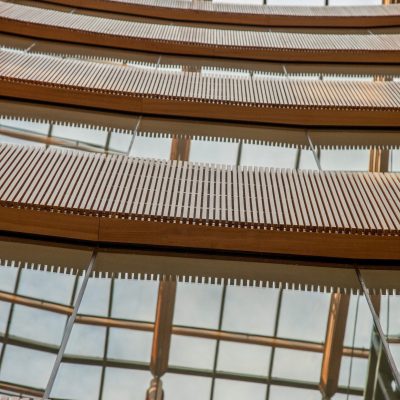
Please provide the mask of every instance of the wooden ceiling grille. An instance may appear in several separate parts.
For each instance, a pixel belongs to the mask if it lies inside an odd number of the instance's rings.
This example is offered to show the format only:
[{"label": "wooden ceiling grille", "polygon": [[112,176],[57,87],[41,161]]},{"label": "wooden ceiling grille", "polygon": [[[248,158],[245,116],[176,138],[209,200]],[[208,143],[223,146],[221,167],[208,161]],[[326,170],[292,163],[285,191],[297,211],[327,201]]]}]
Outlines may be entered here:
[{"label": "wooden ceiling grille", "polygon": [[380,126],[400,126],[400,82],[367,82],[315,81],[291,79],[273,79],[264,77],[242,78],[207,76],[194,72],[174,72],[140,68],[132,66],[113,65],[2,49],[0,53],[0,91],[8,96],[75,105],[80,105],[141,113],[184,116],[220,119],[307,125]]},{"label": "wooden ceiling grille", "polygon": [[321,62],[357,62],[396,63],[399,57],[400,45],[400,36],[396,34],[324,34],[272,32],[214,29],[144,23],[110,19],[37,8],[0,1],[0,31],[43,38],[121,48],[167,53],[265,60]]},{"label": "wooden ceiling grille", "polygon": [[188,224],[196,224],[254,229],[268,229],[288,231],[305,231],[366,234],[375,235],[398,235],[400,231],[400,175],[392,173],[355,173],[303,171],[225,166],[216,166],[183,162],[131,158],[124,156],[109,156],[79,152],[2,144],[0,148],[0,202],[3,207],[22,207],[115,218],[166,221]]},{"label": "wooden ceiling grille", "polygon": [[247,251],[259,253],[367,259],[385,259],[398,260],[400,256],[400,174],[388,173],[351,173],[283,170],[209,165],[184,162],[130,158],[126,156],[109,156],[75,151],[3,144],[0,148],[0,231],[24,233],[97,242],[167,246],[213,250]]},{"label": "wooden ceiling grille", "polygon": [[[150,17],[188,21],[246,25],[312,27],[369,27],[398,25],[400,21],[400,6],[396,5],[386,6],[332,6],[328,7],[314,6],[302,7],[215,3],[208,1],[153,0],[85,0],[85,8]],[[82,7],[80,0],[50,0],[54,3],[76,7]]]}]

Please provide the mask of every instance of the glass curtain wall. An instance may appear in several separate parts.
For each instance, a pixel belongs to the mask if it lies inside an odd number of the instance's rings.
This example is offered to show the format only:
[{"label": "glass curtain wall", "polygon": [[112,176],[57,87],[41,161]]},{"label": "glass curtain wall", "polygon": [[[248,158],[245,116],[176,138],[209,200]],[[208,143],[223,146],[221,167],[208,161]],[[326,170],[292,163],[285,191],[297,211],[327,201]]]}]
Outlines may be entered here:
[{"label": "glass curtain wall", "polygon": [[[23,261],[11,260],[10,254],[1,254],[0,283],[0,393],[40,398],[48,388],[51,399],[145,399],[155,366],[152,354],[156,346],[162,346],[163,340],[156,341],[158,289],[161,284],[177,286],[171,301],[172,317],[170,330],[166,330],[169,354],[162,376],[164,399],[229,400],[256,399],[398,399],[400,339],[398,327],[400,278],[399,271],[360,269],[356,266],[344,265],[339,268],[327,268],[316,282],[315,268],[303,264],[287,266],[295,271],[290,282],[282,280],[276,275],[284,266],[272,262],[263,262],[267,272],[261,280],[197,278],[190,273],[193,259],[186,255],[181,265],[188,264],[186,277],[170,275],[170,280],[160,283],[156,275],[130,274],[117,261],[94,261],[92,274],[86,283],[84,271],[91,259],[93,249],[79,250],[80,265],[52,265],[43,246],[31,263],[25,252]],[[154,271],[155,265],[162,266],[170,255],[153,255],[141,259],[140,269]],[[128,252],[126,265],[137,265],[136,253]],[[220,261],[205,257],[202,265],[219,267]],[[64,350],[62,344],[72,318],[74,323]],[[77,259],[78,250],[69,249],[69,260]]]}]

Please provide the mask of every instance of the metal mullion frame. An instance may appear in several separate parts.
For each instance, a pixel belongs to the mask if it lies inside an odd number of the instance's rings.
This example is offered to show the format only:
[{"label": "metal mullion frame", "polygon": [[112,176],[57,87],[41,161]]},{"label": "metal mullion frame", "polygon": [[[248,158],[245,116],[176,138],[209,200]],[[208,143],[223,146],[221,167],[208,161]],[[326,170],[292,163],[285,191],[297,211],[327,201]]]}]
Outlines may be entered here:
[{"label": "metal mullion frame", "polygon": [[[4,340],[2,348],[0,352],[0,369],[1,371],[5,350],[7,346],[7,345],[9,333],[15,305],[13,302],[10,306],[10,307],[7,324],[4,336]],[[18,271],[14,287],[14,290],[13,292],[16,296],[19,287],[21,276],[22,267],[21,269],[21,264],[19,261],[18,266]]]},{"label": "metal mullion frame", "polygon": [[[108,312],[107,314],[108,318],[111,318],[113,303],[114,287],[115,279],[111,277],[110,292],[109,297]],[[103,397],[104,383],[106,368],[105,364],[102,367],[101,379],[100,383],[99,396],[99,400],[102,400]],[[110,327],[106,327],[106,333],[104,347],[103,358],[106,362],[107,356],[109,343],[109,339]]]},{"label": "metal mullion frame", "polygon": [[[314,390],[318,390],[318,383],[314,382],[300,381],[274,377],[270,378],[262,376],[225,372],[215,372],[216,379],[225,379],[246,382],[251,382],[265,384],[271,384],[288,387],[301,388],[305,388]],[[76,364],[101,367],[120,368],[131,370],[140,370],[149,371],[149,364],[142,362],[110,359],[106,360],[99,358],[78,357],[71,355],[66,355],[63,360],[64,363],[76,365]],[[16,338],[11,338],[10,341],[12,345],[18,346],[30,349],[42,351],[54,354],[58,351],[54,347],[41,343],[34,343]],[[209,370],[180,367],[170,367],[167,372],[182,374],[189,376],[195,376],[213,378],[214,372]],[[337,393],[346,393],[358,395],[362,395],[362,389],[351,387],[346,387],[340,386]],[[4,341],[0,335],[0,337],[0,343]]]},{"label": "metal mullion frame", "polygon": [[382,328],[379,318],[377,314],[370,296],[369,291],[363,278],[362,273],[359,268],[356,267],[355,269],[362,291],[365,297],[369,307],[373,322],[382,343],[383,350],[385,354],[393,376],[393,378],[398,389],[400,389],[400,373],[397,368],[391,352],[385,335]]},{"label": "metal mullion frame", "polygon": [[[216,373],[218,360],[219,350],[221,340],[217,338],[216,343],[213,367],[213,374],[210,393],[210,400],[213,400],[214,396],[214,392],[215,384],[216,376],[215,378]],[[222,295],[220,308],[220,312],[218,326],[218,331],[222,331],[222,325],[225,305],[226,295],[227,284],[228,283],[224,282]]]},{"label": "metal mullion frame", "polygon": [[[277,303],[276,314],[274,330],[274,335],[272,335],[276,338],[277,336],[281,311],[281,307],[283,294],[283,290],[282,286],[279,290],[278,300]],[[271,349],[270,360],[267,378],[270,382],[272,373],[274,360],[275,352],[275,346],[272,346]],[[266,393],[266,400],[269,400],[270,392],[270,383],[267,384]]]},{"label": "metal mullion frame", "polygon": [[93,271],[97,255],[97,248],[92,253],[91,259],[86,269],[82,284],[80,288],[77,296],[74,303],[74,308],[72,314],[69,316],[67,324],[64,331],[63,336],[57,356],[43,396],[41,400],[48,400],[54,384],[56,377],[70,337],[74,323],[86,289],[88,281]]}]

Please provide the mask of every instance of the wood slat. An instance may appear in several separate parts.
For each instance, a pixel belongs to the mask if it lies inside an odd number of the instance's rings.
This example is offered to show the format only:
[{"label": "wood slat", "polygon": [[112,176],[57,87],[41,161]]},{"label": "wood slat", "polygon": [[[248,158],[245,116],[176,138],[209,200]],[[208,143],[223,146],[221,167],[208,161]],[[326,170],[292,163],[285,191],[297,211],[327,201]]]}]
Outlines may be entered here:
[{"label": "wood slat", "polygon": [[[229,57],[246,59],[319,62],[368,62],[393,63],[398,61],[400,46],[400,38],[398,34],[334,34],[329,33],[321,35],[309,33],[230,30],[167,25],[161,26],[156,24],[105,19],[100,17],[50,10],[17,4],[10,5],[0,0],[0,11],[1,31],[10,33],[21,34],[50,39],[137,50],[193,55]],[[112,71],[122,75],[123,71]],[[118,80],[118,75],[111,78]]]},{"label": "wood slat", "polygon": [[[188,21],[248,25],[300,27],[304,26],[335,27],[360,27],[389,26],[399,23],[400,9],[399,5],[383,6],[332,6],[328,7],[314,6],[301,7],[287,6],[278,6],[216,3],[204,1],[158,0],[86,0],[85,7],[97,10],[124,13],[130,15],[138,15],[150,17]],[[82,7],[80,0],[50,0],[54,3],[75,7]]]},{"label": "wood slat", "polygon": [[[35,100],[50,100],[67,104],[82,104],[103,108],[114,108],[119,110],[185,116],[219,118],[264,122],[276,122],[302,124],[325,124],[398,126],[400,119],[400,82],[320,81],[281,79],[267,77],[245,78],[205,76],[201,73],[175,72],[155,70],[146,71],[136,66],[108,65],[104,69],[98,62],[64,59],[60,57],[28,53],[7,49],[0,49],[0,84],[9,96],[23,97]],[[219,87],[223,84],[234,89],[225,94],[223,101]],[[189,76],[195,76],[199,84],[194,88],[186,83]],[[266,96],[264,101],[255,94],[260,88],[261,83]],[[96,75],[96,82],[85,77]],[[158,82],[156,87],[152,84],[155,80]],[[24,85],[25,89],[21,90],[20,85]],[[179,106],[173,106],[178,101]]]},{"label": "wood slat", "polygon": [[[46,149],[0,143],[0,171],[10,171],[1,176],[5,182],[0,193],[0,206],[5,207],[18,207],[48,210],[56,209],[60,212],[118,218],[118,214],[133,220],[172,221],[176,223],[224,226],[228,224],[242,228],[270,229],[284,231],[308,231],[350,233],[356,229],[359,233],[373,235],[399,235],[400,225],[397,204],[400,198],[400,174],[375,173],[311,172],[243,167],[226,167],[197,164],[179,161],[160,161],[145,159],[134,159],[124,156],[108,156],[55,149]],[[390,205],[391,198],[397,198],[396,204]],[[62,184],[56,186],[54,176]],[[60,165],[55,171],[51,165]]]}]

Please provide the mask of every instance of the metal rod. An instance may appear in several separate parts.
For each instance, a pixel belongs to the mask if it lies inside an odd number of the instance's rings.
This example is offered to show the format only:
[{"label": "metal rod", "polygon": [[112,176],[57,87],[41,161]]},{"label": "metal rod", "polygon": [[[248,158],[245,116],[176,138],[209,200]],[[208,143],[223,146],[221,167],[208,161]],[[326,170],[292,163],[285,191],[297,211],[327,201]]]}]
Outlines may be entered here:
[{"label": "metal rod", "polygon": [[69,318],[65,329],[60,347],[47,385],[42,400],[48,400],[52,389],[60,366],[73,326],[86,289],[89,278],[93,270],[97,255],[97,250],[94,250],[91,259],[87,268],[85,274],[82,284],[79,290],[77,298],[76,298],[73,311]]},{"label": "metal rod", "polygon": [[314,146],[310,136],[308,130],[306,130],[306,137],[315,159],[317,166],[319,170],[322,170],[321,166],[320,159],[316,150]]},{"label": "metal rod", "polygon": [[396,366],[395,362],[393,358],[388,344],[381,326],[379,318],[376,312],[369,294],[368,288],[366,286],[365,282],[359,269],[356,267],[356,272],[364,294],[371,312],[374,324],[376,328],[382,344],[383,349],[386,354],[389,365],[398,389],[400,389],[400,374]]}]

